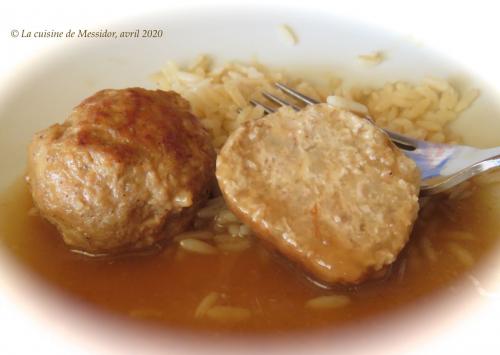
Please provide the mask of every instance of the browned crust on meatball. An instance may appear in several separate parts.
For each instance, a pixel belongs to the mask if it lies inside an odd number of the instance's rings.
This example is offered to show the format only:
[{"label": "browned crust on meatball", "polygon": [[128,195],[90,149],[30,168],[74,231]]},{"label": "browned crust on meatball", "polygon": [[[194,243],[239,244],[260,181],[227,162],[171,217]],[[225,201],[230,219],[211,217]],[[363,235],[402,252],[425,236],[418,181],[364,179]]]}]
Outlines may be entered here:
[{"label": "browned crust on meatball", "polygon": [[73,111],[64,123],[54,125],[34,135],[29,148],[28,177],[34,201],[41,213],[60,230],[66,243],[76,248],[94,252],[107,252],[146,247],[167,235],[180,232],[189,224],[196,209],[207,197],[214,176],[215,154],[209,136],[196,117],[191,114],[188,102],[174,92],[154,91],[137,88],[129,88],[121,90],[102,90],[82,101]]}]

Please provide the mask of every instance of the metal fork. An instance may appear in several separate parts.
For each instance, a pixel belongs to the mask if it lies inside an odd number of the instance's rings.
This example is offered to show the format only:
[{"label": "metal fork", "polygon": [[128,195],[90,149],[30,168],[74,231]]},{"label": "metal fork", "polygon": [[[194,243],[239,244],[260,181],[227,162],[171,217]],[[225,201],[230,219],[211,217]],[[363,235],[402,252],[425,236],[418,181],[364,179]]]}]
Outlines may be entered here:
[{"label": "metal fork", "polygon": [[[429,142],[415,139],[387,130],[383,129],[397,146],[404,151],[406,155],[415,161],[421,172],[422,182],[420,192],[421,197],[432,195],[446,191],[459,184],[477,175],[491,170],[500,167],[500,147],[485,149],[480,149],[462,145],[453,145]],[[281,83],[275,83],[276,87],[286,94],[307,105],[319,104],[319,102]],[[281,106],[290,106],[296,111],[302,108],[286,100],[267,92],[262,92],[264,97]],[[274,113],[274,108],[256,100],[249,100],[252,104],[263,108],[266,113]],[[365,117],[373,122],[369,116]]]}]

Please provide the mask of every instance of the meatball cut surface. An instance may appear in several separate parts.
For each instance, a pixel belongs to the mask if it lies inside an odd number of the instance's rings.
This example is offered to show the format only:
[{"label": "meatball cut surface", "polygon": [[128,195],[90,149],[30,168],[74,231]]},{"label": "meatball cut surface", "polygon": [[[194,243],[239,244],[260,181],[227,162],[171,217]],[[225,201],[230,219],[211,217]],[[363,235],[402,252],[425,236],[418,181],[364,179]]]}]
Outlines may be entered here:
[{"label": "meatball cut surface", "polygon": [[27,178],[35,204],[41,214],[58,228],[67,244],[75,248],[91,252],[108,252],[147,247],[159,239],[179,232],[186,228],[199,205],[206,200],[214,176],[215,154],[209,137],[196,117],[191,114],[188,102],[174,92],[152,91],[139,88],[130,88],[121,90],[103,90],[86,99],[75,108],[63,124],[56,124],[35,134],[29,147],[28,171]]},{"label": "meatball cut surface", "polygon": [[359,283],[376,271],[393,262],[407,241],[418,212],[419,172],[414,162],[405,156],[389,139],[385,133],[368,121],[349,112],[336,109],[324,104],[307,107],[299,112],[286,108],[257,120],[245,123],[230,136],[217,159],[216,175],[225,199],[232,211],[253,229],[258,236],[286,256],[300,265],[315,278],[327,283]]}]

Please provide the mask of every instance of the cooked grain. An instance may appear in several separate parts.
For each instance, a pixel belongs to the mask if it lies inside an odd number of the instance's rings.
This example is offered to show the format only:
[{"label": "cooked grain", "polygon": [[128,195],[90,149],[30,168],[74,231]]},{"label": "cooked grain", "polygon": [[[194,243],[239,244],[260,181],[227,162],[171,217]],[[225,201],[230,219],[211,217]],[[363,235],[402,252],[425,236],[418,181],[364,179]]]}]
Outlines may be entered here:
[{"label": "cooked grain", "polygon": [[280,26],[279,25],[279,29],[282,34],[289,44],[294,45],[298,44],[298,37],[295,32],[289,25],[284,24]]},{"label": "cooked grain", "polygon": [[213,234],[211,231],[207,230],[193,230],[195,231],[191,231],[185,232],[177,235],[172,239],[176,242],[180,242],[181,240],[188,239],[208,240],[212,238]]},{"label": "cooked grain", "polygon": [[[230,133],[243,122],[263,116],[263,110],[259,107],[253,107],[248,103],[251,98],[262,99],[261,92],[266,91],[276,95],[283,95],[272,85],[277,80],[318,100],[324,101],[331,95],[353,100],[367,107],[371,117],[381,126],[394,129],[417,138],[443,142],[456,142],[460,139],[447,129],[447,124],[452,121],[476,99],[479,94],[478,90],[472,89],[462,93],[455,87],[445,80],[434,78],[427,78],[417,84],[400,81],[388,83],[379,88],[358,87],[346,87],[338,77],[332,76],[327,84],[314,86],[305,81],[290,77],[280,72],[273,71],[257,62],[249,65],[233,62],[214,69],[208,56],[201,56],[192,66],[186,69],[179,68],[175,63],[169,62],[155,78],[160,87],[165,90],[175,90],[190,101],[194,113],[201,119],[202,123],[211,133],[215,147],[220,148]],[[404,123],[390,124],[396,119],[405,119]],[[367,58],[379,58],[376,53]]]},{"label": "cooked grain", "polygon": [[478,89],[471,89],[463,94],[461,98],[454,108],[455,112],[461,112],[469,107],[478,97],[480,93]]},{"label": "cooked grain", "polygon": [[225,242],[217,244],[217,248],[222,252],[241,252],[250,248],[251,247],[251,243],[248,239],[238,238],[239,240],[227,242]]},{"label": "cooked grain", "polygon": [[379,51],[375,51],[375,52],[364,54],[358,56],[358,60],[365,64],[374,65],[380,64],[385,58],[385,56],[383,52]]},{"label": "cooked grain", "polygon": [[195,311],[195,318],[199,318],[203,317],[210,308],[215,305],[215,304],[219,298],[219,294],[215,292],[210,292],[207,296],[206,295],[198,305]]},{"label": "cooked grain", "polygon": [[182,249],[193,253],[202,254],[208,255],[217,253],[217,248],[216,248],[210,244],[200,240],[194,239],[184,239],[179,242]]},{"label": "cooked grain", "polygon": [[350,297],[343,295],[330,295],[328,296],[322,296],[311,299],[306,302],[305,307],[309,309],[316,310],[320,310],[338,308],[344,307],[350,303]]},{"label": "cooked grain", "polygon": [[222,207],[217,204],[212,204],[214,205],[209,205],[201,209],[197,212],[197,217],[202,218],[212,218],[216,216],[219,212],[221,208]]},{"label": "cooked grain", "polygon": [[246,225],[242,224],[243,225],[240,225],[239,235],[242,236],[250,236],[252,233],[251,229]]},{"label": "cooked grain", "polygon": [[241,223],[234,214],[227,209],[224,209],[218,214],[216,218],[216,222],[221,224],[234,223]]},{"label": "cooked grain", "polygon": [[227,230],[230,235],[234,237],[239,236],[240,234],[240,225],[238,224],[230,224],[227,226]]}]

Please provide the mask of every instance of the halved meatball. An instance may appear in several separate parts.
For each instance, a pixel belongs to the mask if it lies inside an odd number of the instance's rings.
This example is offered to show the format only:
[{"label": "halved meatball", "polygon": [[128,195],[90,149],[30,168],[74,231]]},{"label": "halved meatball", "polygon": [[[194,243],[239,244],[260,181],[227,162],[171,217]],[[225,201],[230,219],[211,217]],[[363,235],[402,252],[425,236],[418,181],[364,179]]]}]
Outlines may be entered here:
[{"label": "halved meatball", "polygon": [[40,213],[58,228],[67,244],[75,248],[91,252],[111,252],[146,247],[160,239],[183,230],[188,226],[198,206],[205,201],[214,178],[215,154],[208,135],[196,117],[191,114],[189,104],[175,92],[151,91],[139,88],[130,88],[121,90],[103,90],[86,99],[75,108],[63,124],[56,124],[35,134],[29,147],[27,180],[30,186],[34,202]]},{"label": "halved meatball", "polygon": [[316,279],[328,283],[358,283],[392,262],[406,243],[417,215],[420,175],[415,163],[394,146],[385,133],[366,120],[346,111],[335,109],[325,104],[310,106],[299,112],[284,108],[275,113],[244,124],[230,136],[217,159],[216,175],[224,197],[230,209],[262,239],[282,253],[299,264]]}]

